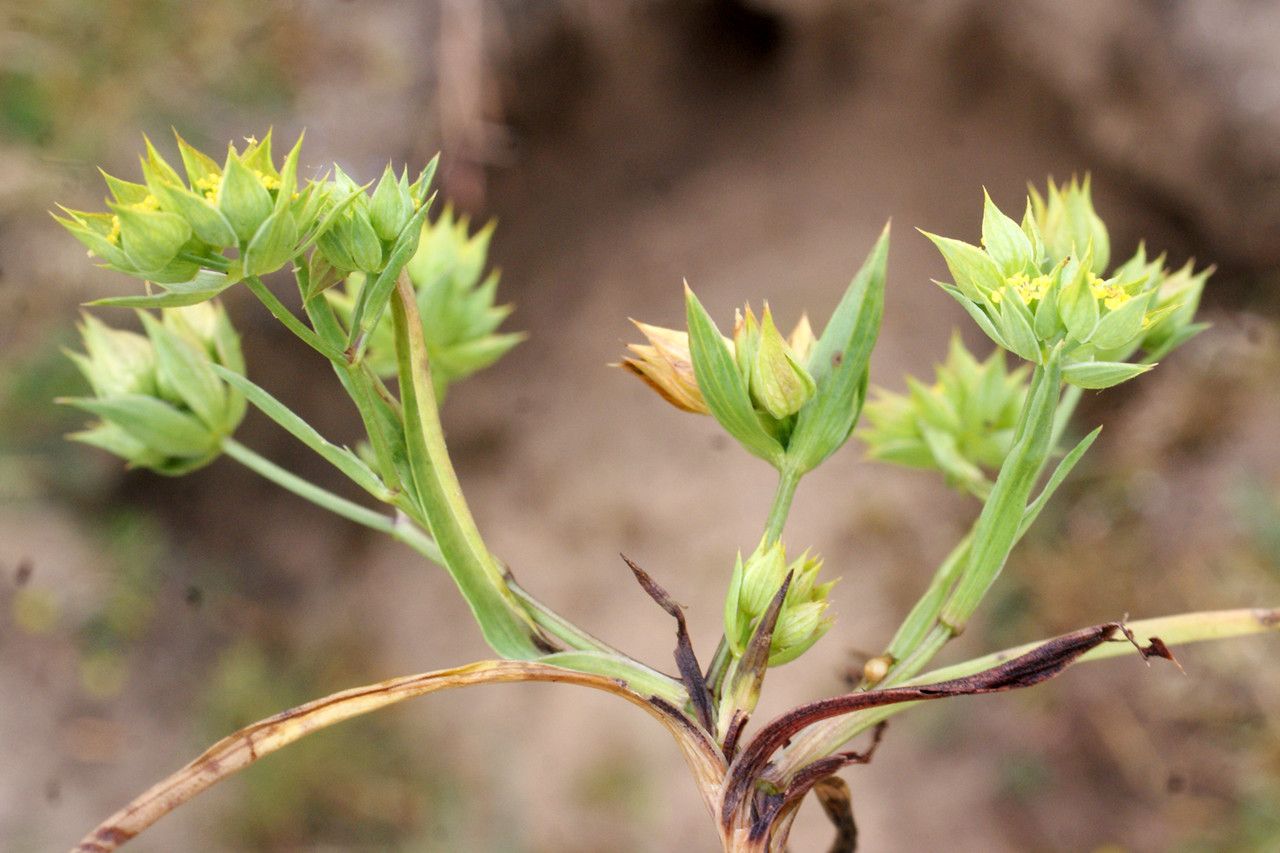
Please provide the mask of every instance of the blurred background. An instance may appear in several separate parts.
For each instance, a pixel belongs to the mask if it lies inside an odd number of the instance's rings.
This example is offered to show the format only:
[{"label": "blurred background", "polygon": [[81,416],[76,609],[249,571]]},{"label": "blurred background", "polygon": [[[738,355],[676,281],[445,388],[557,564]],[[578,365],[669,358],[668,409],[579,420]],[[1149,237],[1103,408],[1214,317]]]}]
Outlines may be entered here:
[{"label": "blurred background", "polygon": [[[768,298],[784,327],[805,310],[824,319],[887,218],[894,222],[885,320],[871,382],[897,390],[907,372],[928,377],[957,327],[981,354],[990,346],[930,280],[946,271],[916,227],[977,241],[982,186],[1006,209],[1020,210],[1026,183],[1088,171],[1118,259],[1144,238],[1152,249],[1218,266],[1203,299],[1213,327],[1140,381],[1085,398],[1074,431],[1107,422],[1101,439],[1011,561],[992,597],[945,662],[1108,619],[1280,602],[1280,6],[1248,0],[1020,0],[685,0],[395,0],[260,2],[245,0],[0,0],[0,769],[0,850],[58,849],[231,729],[327,691],[488,656],[446,575],[403,548],[313,508],[223,460],[187,479],[163,480],[61,438],[82,420],[50,401],[81,386],[65,356],[81,301],[131,291],[131,280],[96,268],[46,214],[57,202],[95,210],[104,191],[94,166],[133,179],[143,131],[170,153],[170,126],[207,151],[273,126],[281,140],[306,129],[305,165],[336,163],[366,181],[390,159],[416,168],[442,149],[442,194],[479,220],[501,220],[491,252],[528,343],[450,394],[444,420],[463,482],[489,543],[539,596],[611,641],[666,667],[672,644],[670,620],[636,588],[616,553],[631,555],[688,606],[696,646],[709,656],[735,551],[755,545],[772,491],[771,471],[719,435],[713,421],[679,413],[609,364],[636,335],[625,318],[680,325],[685,276],[724,325],[740,302]],[[1128,658],[1081,668],[1032,691],[942,703],[897,718],[873,765],[847,770],[866,851],[1260,851],[1280,849],[1280,658],[1271,637],[1182,651],[1187,677]],[[714,850],[715,836],[666,734],[625,704],[565,687],[509,686],[435,695],[320,734],[262,762],[166,819],[134,845],[139,850]],[[867,462],[855,441],[802,487],[785,539],[826,556],[839,622],[810,656],[772,673],[763,713],[842,689],[844,671],[876,653],[977,509],[931,476]],[[244,337],[251,375],[338,442],[356,438],[358,424],[326,366],[235,289],[228,306]],[[329,469],[254,413],[237,437],[292,469],[341,490]],[[793,833],[793,850],[824,850],[831,830],[810,804]]]}]

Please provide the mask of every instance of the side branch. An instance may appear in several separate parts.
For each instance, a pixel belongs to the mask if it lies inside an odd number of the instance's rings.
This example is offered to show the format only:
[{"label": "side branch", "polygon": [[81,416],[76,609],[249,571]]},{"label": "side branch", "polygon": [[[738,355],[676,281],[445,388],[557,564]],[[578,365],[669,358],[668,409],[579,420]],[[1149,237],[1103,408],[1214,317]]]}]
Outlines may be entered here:
[{"label": "side branch", "polygon": [[595,688],[620,696],[655,717],[676,739],[708,806],[714,812],[714,797],[725,768],[718,749],[705,733],[665,700],[636,693],[620,680],[533,662],[483,661],[456,668],[402,677],[336,693],[266,718],[220,740],[189,764],[151,788],[94,829],[73,849],[72,853],[107,853],[124,844],[168,813],[218,782],[267,755],[313,732],[401,701],[445,689],[472,685],[524,681],[561,682]]}]

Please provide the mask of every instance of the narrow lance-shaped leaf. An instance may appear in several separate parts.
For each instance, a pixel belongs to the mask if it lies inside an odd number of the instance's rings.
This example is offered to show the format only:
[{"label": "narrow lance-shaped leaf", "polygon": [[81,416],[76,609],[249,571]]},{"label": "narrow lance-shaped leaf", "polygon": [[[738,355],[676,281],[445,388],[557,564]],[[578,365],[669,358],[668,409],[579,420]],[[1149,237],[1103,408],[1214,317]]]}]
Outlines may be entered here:
[{"label": "narrow lance-shaped leaf", "polygon": [[782,462],[783,449],[780,443],[766,431],[752,405],[745,382],[717,327],[691,289],[686,284],[686,308],[690,350],[696,381],[710,412],[725,429],[751,453],[777,466]]},{"label": "narrow lance-shaped leaf", "polygon": [[370,333],[380,319],[401,272],[415,252],[421,235],[422,223],[431,204],[424,202],[408,221],[390,252],[386,265],[374,282],[361,288],[353,312],[348,348],[358,361]]},{"label": "narrow lance-shaped leaf", "polygon": [[849,286],[810,355],[808,368],[816,384],[816,394],[800,411],[787,448],[787,463],[800,472],[810,471],[843,445],[856,425],[864,397],[869,360],[879,332],[882,315],[890,229],[887,225]]},{"label": "narrow lance-shaped leaf", "polygon": [[350,450],[332,444],[309,424],[266,391],[247,378],[219,365],[212,367],[222,379],[242,394],[252,404],[276,423],[351,479],[354,483],[380,500],[387,501],[391,497],[386,487],[374,472]]}]

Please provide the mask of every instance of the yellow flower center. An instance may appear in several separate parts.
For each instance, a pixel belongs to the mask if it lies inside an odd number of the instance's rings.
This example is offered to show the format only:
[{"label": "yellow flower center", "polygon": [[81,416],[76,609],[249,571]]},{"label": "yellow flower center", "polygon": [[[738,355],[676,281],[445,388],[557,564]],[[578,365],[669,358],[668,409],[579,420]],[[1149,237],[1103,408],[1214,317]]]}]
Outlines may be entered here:
[{"label": "yellow flower center", "polygon": [[213,174],[208,174],[196,179],[194,183],[194,188],[202,193],[208,199],[216,203],[218,200],[218,195],[221,182],[220,176]]},{"label": "yellow flower center", "polygon": [[121,229],[121,224],[118,216],[114,215],[111,218],[111,228],[105,239],[114,245],[119,245]]},{"label": "yellow flower center", "polygon": [[276,190],[280,188],[281,182],[277,176],[270,175],[258,170],[252,170],[255,175],[264,188],[268,190]]},{"label": "yellow flower center", "polygon": [[1016,293],[1023,303],[1029,306],[1034,302],[1044,298],[1052,282],[1049,276],[1041,274],[1031,279],[1023,273],[1018,273],[1005,279],[1006,286],[992,293],[992,302],[998,305],[1003,297],[1003,291],[1011,289]]},{"label": "yellow flower center", "polygon": [[1128,302],[1132,297],[1117,284],[1108,284],[1095,274],[1090,274],[1089,283],[1092,295],[1103,303],[1108,310],[1116,310]]}]

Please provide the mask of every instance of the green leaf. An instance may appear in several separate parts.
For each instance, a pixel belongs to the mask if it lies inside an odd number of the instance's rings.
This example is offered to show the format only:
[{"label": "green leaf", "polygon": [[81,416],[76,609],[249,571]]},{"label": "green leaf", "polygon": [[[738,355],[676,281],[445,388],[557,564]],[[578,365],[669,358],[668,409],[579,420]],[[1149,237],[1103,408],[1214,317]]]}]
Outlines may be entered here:
[{"label": "green leaf", "polygon": [[1037,366],[1019,420],[1013,444],[973,530],[973,538],[966,565],[939,618],[956,632],[962,629],[1001,571],[1017,538],[1030,493],[1050,450],[1054,421],[1060,390],[1060,371],[1055,351],[1045,365]]},{"label": "green leaf", "polygon": [[292,258],[298,241],[298,229],[289,210],[282,208],[275,211],[265,219],[245,250],[243,260],[245,270],[247,274],[261,276],[278,269]]},{"label": "green leaf", "polygon": [[1063,370],[1063,379],[1067,382],[1082,388],[1095,390],[1108,388],[1133,378],[1146,372],[1153,368],[1155,364],[1132,364],[1128,363],[1092,361],[1069,364]]},{"label": "green leaf", "polygon": [[1150,298],[1150,294],[1141,294],[1130,299],[1117,309],[1109,312],[1099,321],[1096,331],[1090,340],[1091,344],[1101,350],[1113,350],[1132,342],[1141,334],[1143,321]]},{"label": "green leaf", "polygon": [[235,232],[223,214],[212,204],[203,197],[176,184],[160,183],[154,187],[155,194],[165,207],[175,212],[187,221],[195,235],[203,242],[213,246],[221,247],[234,246],[237,241]]},{"label": "green leaf", "polygon": [[261,224],[272,213],[273,203],[269,193],[257,176],[232,153],[228,157],[222,177],[219,198],[219,208],[234,230],[241,242],[249,242]]},{"label": "green leaf", "polygon": [[227,428],[227,401],[225,388],[213,371],[208,355],[175,335],[150,313],[140,312],[140,317],[147,334],[155,349],[159,387],[167,395],[177,396],[211,431],[222,432]]},{"label": "green leaf", "polygon": [[1040,347],[1032,326],[1033,321],[1028,308],[1015,291],[1009,289],[1000,303],[1000,326],[1001,336],[1007,343],[1008,349],[1026,360],[1036,363],[1041,359]]},{"label": "green leaf", "polygon": [[939,282],[934,282],[953,297],[964,309],[986,335],[1001,348],[1012,351],[1011,347],[1004,339],[992,319],[981,306],[964,295],[958,288]]},{"label": "green leaf", "polygon": [[1033,247],[1027,235],[1016,222],[999,210],[984,189],[984,214],[982,224],[982,242],[987,252],[999,267],[1005,277],[1022,272],[1032,261],[1034,253]]},{"label": "green leaf", "polygon": [[361,288],[353,314],[348,345],[356,348],[358,357],[369,334],[381,318],[400,272],[413,256],[421,237],[422,223],[427,214],[428,206],[424,204],[414,214],[405,225],[388,255],[387,264],[372,285]]},{"label": "green leaf", "polygon": [[1062,274],[1069,280],[1061,290],[1058,301],[1058,312],[1071,337],[1082,343],[1088,343],[1095,331],[1099,321],[1100,312],[1097,300],[1093,294],[1088,281],[1090,254],[1086,253],[1085,259],[1081,262],[1070,261]]},{"label": "green leaf", "polygon": [[1037,497],[1025,510],[1019,527],[1018,538],[1020,539],[1039,516],[1057,489],[1091,446],[1103,429],[1100,425],[1082,439],[1059,463]]},{"label": "green leaf", "polygon": [[691,289],[686,285],[686,309],[691,356],[696,380],[711,413],[726,430],[751,453],[779,467],[784,455],[782,445],[766,431],[752,405],[746,383],[719,330]]},{"label": "green leaf", "polygon": [[813,348],[808,364],[816,385],[815,395],[800,411],[788,445],[787,460],[800,473],[813,469],[845,443],[857,423],[865,396],[869,362],[881,326],[890,231],[887,225],[852,281]]},{"label": "green leaf", "polygon": [[923,231],[919,232],[932,241],[942,254],[952,275],[956,287],[969,299],[975,302],[982,302],[989,293],[1004,285],[1004,277],[996,263],[989,255],[977,247],[959,240],[943,237]]},{"label": "green leaf", "polygon": [[248,401],[277,424],[340,471],[360,487],[380,500],[387,501],[390,497],[388,490],[377,475],[349,449],[332,444],[305,421],[266,391],[247,378],[219,365],[214,365],[213,369],[226,383],[244,395]]},{"label": "green leaf", "polygon": [[176,214],[150,210],[142,210],[126,206],[115,206],[114,211],[120,221],[120,245],[126,256],[135,268],[145,274],[162,270],[173,261],[180,249],[192,236],[192,229],[184,219]]},{"label": "green leaf", "polygon": [[223,273],[201,269],[191,281],[163,286],[167,292],[137,296],[108,297],[87,303],[92,306],[101,306],[139,308],[153,308],[182,307],[206,301],[216,296],[239,279]]},{"label": "green leaf", "polygon": [[195,187],[198,180],[211,176],[218,178],[221,173],[221,167],[212,158],[190,145],[179,135],[175,129],[174,133],[190,186]]},{"label": "green leaf", "polygon": [[217,445],[214,435],[195,418],[156,398],[140,395],[123,395],[106,399],[90,398],[71,398],[64,402],[101,417],[105,421],[117,425],[148,448],[167,456],[200,457],[214,450]]}]

